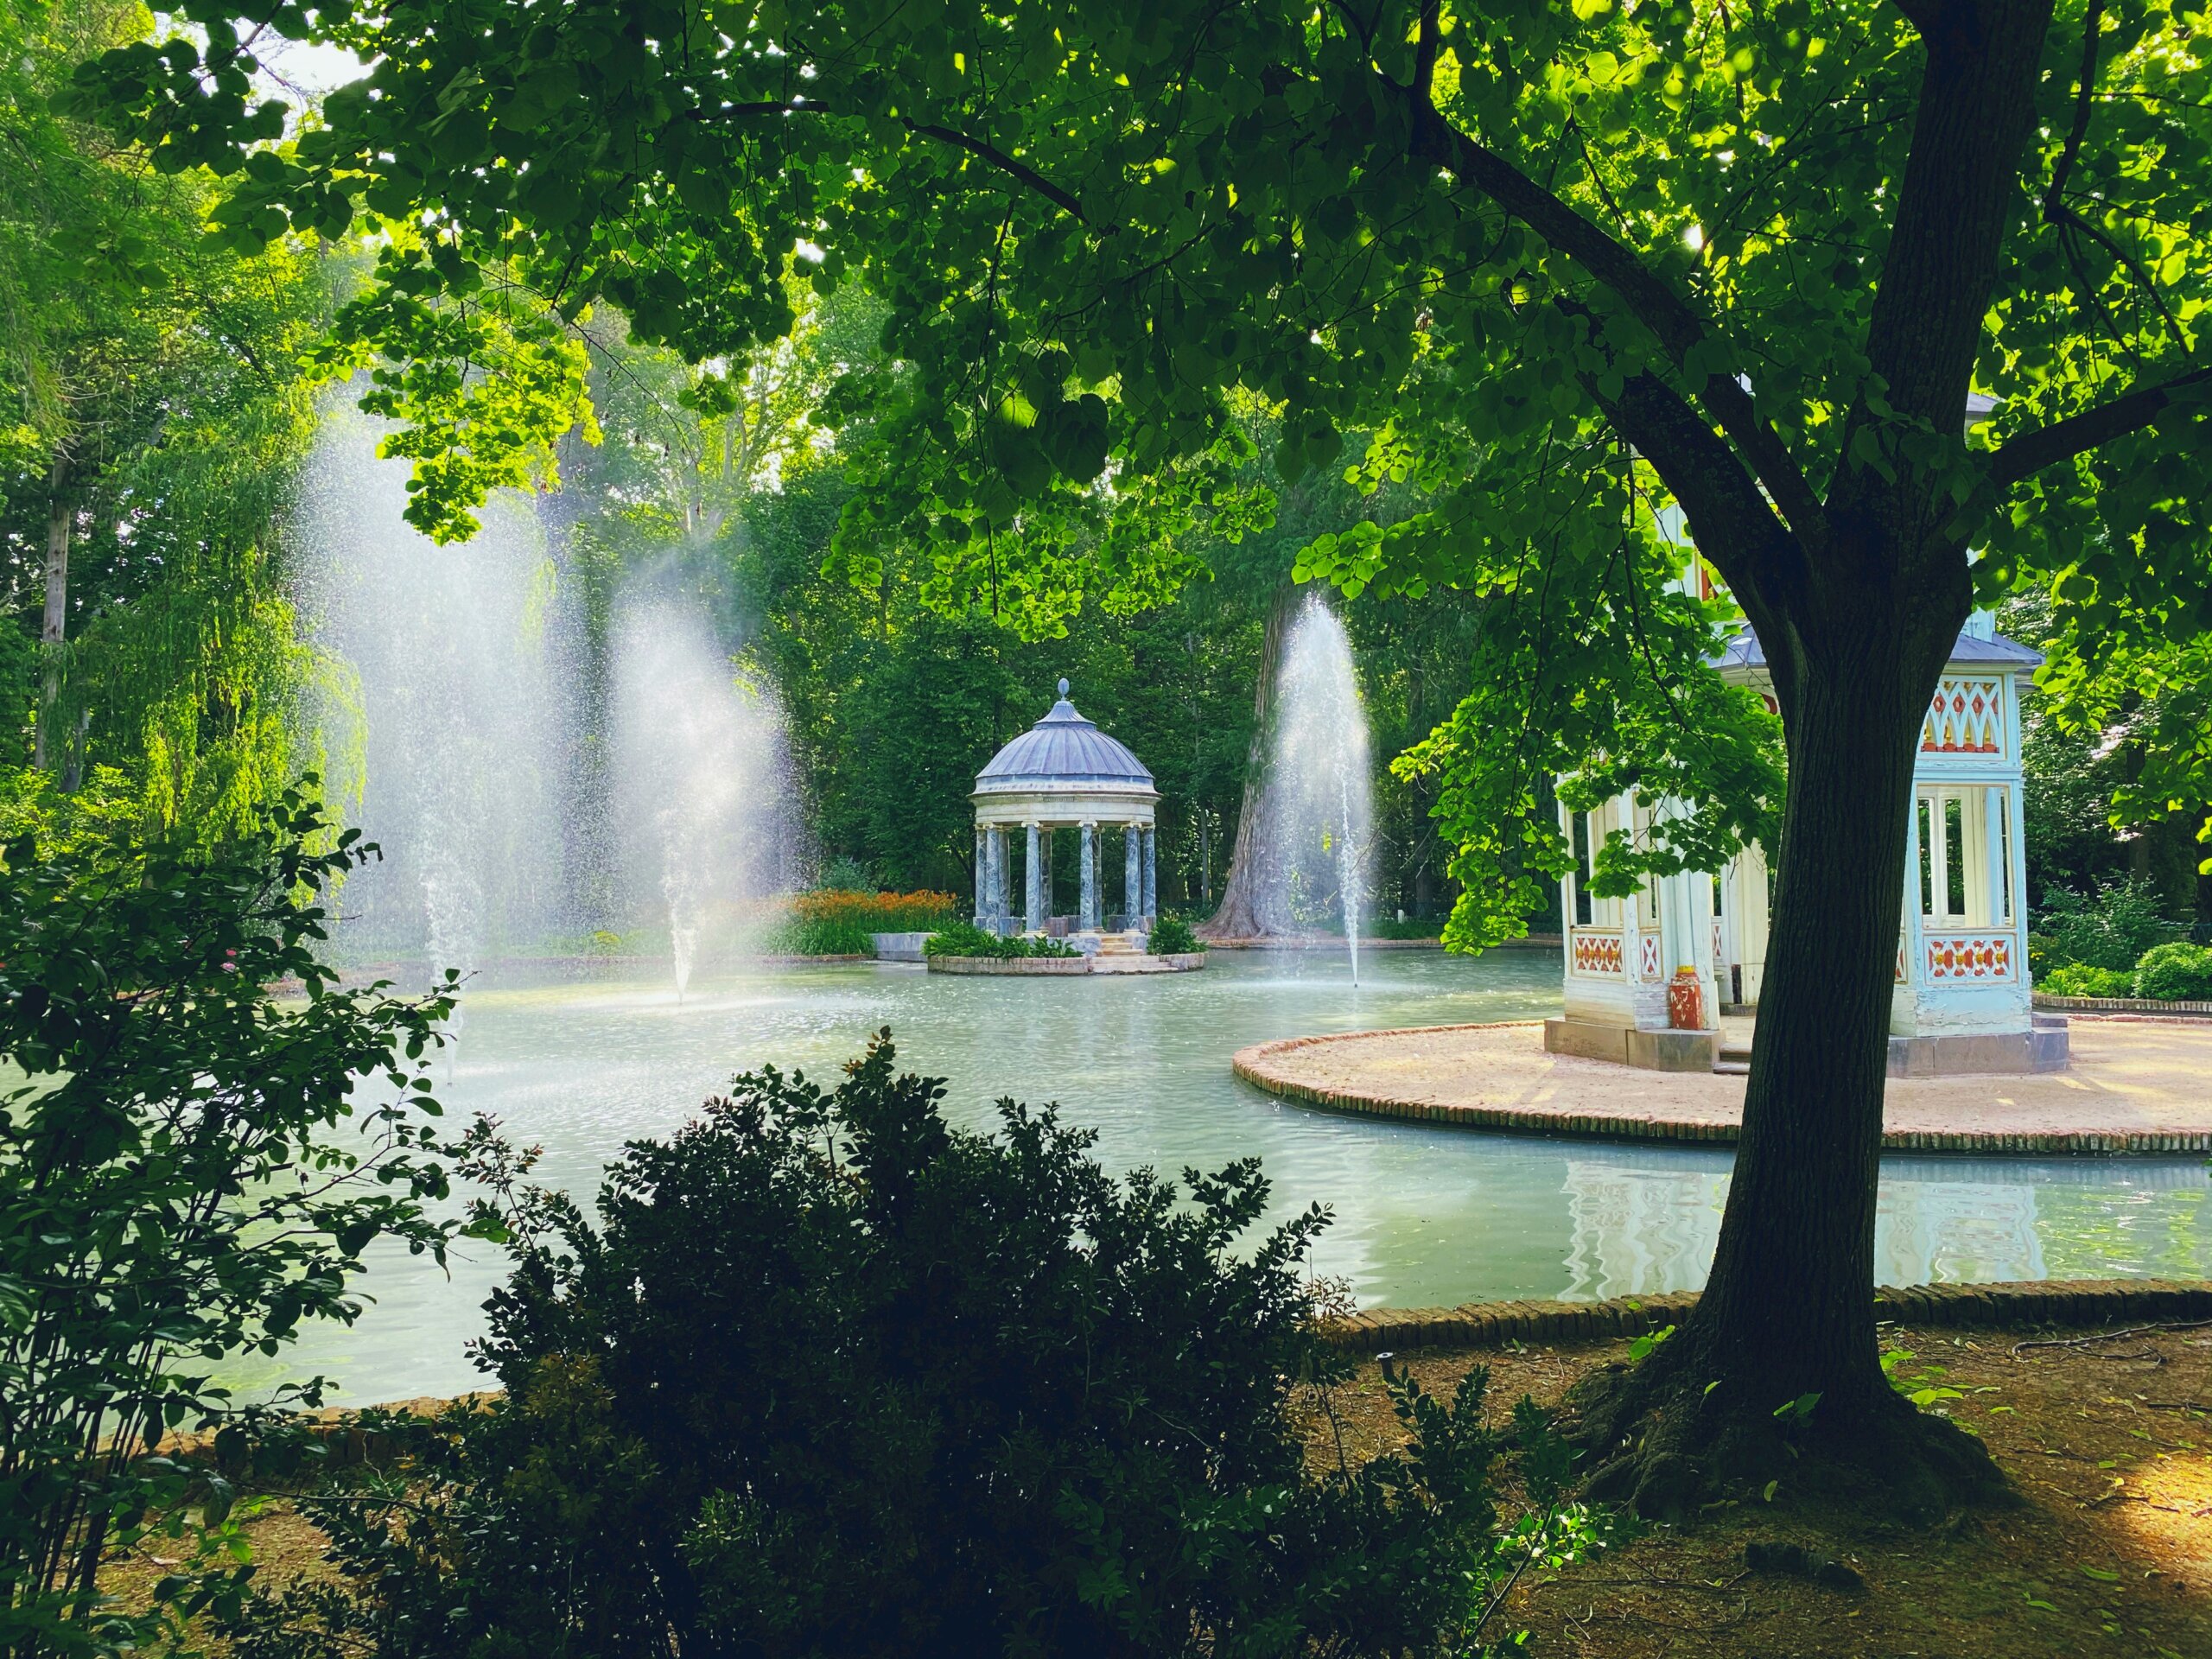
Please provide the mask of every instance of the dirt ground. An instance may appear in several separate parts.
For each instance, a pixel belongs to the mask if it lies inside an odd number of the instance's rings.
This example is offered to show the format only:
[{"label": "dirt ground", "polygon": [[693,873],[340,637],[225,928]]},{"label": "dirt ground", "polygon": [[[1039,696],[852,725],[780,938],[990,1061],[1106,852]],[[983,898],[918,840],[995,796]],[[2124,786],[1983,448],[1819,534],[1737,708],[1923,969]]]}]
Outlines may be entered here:
[{"label": "dirt ground", "polygon": [[[2053,1343],[2047,1332],[1885,1329],[1885,1346],[1910,1351],[1895,1372],[1914,1386],[1957,1391],[1932,1405],[1981,1435],[2021,1497],[2019,1506],[1957,1515],[1933,1530],[1828,1509],[1782,1483],[1771,1498],[1719,1505],[1685,1529],[1649,1528],[1557,1573],[1523,1579],[1487,1637],[1527,1629],[1535,1659],[2076,1659],[2105,1654],[2145,1659],[2212,1659],[2212,1327]],[[1491,1366],[1491,1409],[1502,1414],[1523,1393],[1551,1404],[1588,1368],[1627,1357],[1623,1341],[1478,1353],[1421,1351],[1402,1360],[1431,1391],[1446,1395],[1472,1363]],[[321,1536],[283,1502],[262,1499],[248,1529],[264,1583],[320,1572]],[[1866,1580],[1861,1594],[1745,1571],[1745,1546],[1751,1541],[1793,1541],[1847,1563]],[[1402,1438],[1375,1361],[1337,1399],[1347,1452],[1370,1457]],[[165,1563],[115,1562],[109,1586],[135,1602]]]},{"label": "dirt ground", "polygon": [[[1959,1396],[1931,1403],[1981,1436],[2019,1494],[2020,1506],[1957,1515],[1934,1531],[1827,1510],[1781,1484],[1771,1500],[1726,1503],[1686,1529],[1654,1528],[1554,1574],[1522,1580],[1499,1618],[1532,1633],[1532,1654],[1580,1659],[2022,1659],[2112,1654],[2155,1659],[2212,1657],[2212,1327],[2044,1346],[2045,1333],[1885,1329],[1885,1344],[1911,1352],[1893,1374]],[[1501,1413],[1523,1393],[1551,1404],[1586,1369],[1625,1357],[1626,1342],[1478,1354],[1420,1351],[1403,1361],[1430,1390],[1446,1395],[1472,1363],[1491,1365],[1491,1408]],[[1849,1564],[1866,1581],[1859,1594],[1745,1571],[1745,1546],[1754,1541],[1795,1542]],[[1370,1456],[1401,1439],[1374,1362],[1338,1402],[1351,1451]]]}]

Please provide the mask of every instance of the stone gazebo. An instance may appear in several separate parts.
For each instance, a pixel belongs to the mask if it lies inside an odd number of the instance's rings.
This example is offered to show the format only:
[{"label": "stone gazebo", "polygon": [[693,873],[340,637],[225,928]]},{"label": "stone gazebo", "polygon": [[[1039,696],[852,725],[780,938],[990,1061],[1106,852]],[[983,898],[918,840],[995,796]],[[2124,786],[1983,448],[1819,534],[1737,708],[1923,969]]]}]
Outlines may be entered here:
[{"label": "stone gazebo", "polygon": [[[1102,732],[1068,701],[1068,681],[1058,681],[1059,701],[1033,727],[1003,747],[977,776],[971,798],[976,815],[976,925],[995,934],[1069,932],[1079,944],[1112,933],[1147,935],[1157,913],[1154,819],[1159,794],[1150,773],[1125,745]],[[1071,918],[1052,917],[1052,836],[1063,829],[1080,833],[1080,911]],[[1109,831],[1119,831],[1123,850],[1122,909],[1104,913],[1104,849]],[[1015,851],[1020,856],[1022,904],[1018,915],[1014,903]]]}]

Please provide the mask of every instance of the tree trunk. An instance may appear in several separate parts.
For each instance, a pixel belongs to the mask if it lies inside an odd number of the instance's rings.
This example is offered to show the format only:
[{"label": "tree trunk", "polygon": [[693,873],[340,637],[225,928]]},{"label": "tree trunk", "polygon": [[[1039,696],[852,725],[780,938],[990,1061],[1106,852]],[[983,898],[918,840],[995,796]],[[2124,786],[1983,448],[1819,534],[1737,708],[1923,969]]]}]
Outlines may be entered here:
[{"label": "tree trunk", "polygon": [[1756,1479],[1795,1464],[1783,1446],[1833,1452],[1829,1464],[1879,1471],[1901,1513],[1938,1514],[1961,1496],[1996,1488],[1999,1479],[1980,1446],[1946,1421],[1918,1413],[1893,1391],[1880,1369],[1872,1294],[1877,1185],[1891,1007],[1900,945],[1915,761],[1924,715],[1966,608],[1963,591],[1827,609],[1820,646],[1777,668],[1777,691],[1785,709],[1789,775],[1753,1065],[1729,1194],[1707,1287],[1685,1325],[1641,1368],[1595,1377],[1579,1398],[1600,1466],[1591,1484],[1599,1496],[1630,1497],[1648,1516],[1684,1514],[1713,1480]]},{"label": "tree trunk", "polygon": [[1760,1006],[1758,1069],[1746,1091],[1743,1128],[1707,1296],[1691,1323],[1695,1342],[1731,1376],[1764,1381],[1770,1408],[1808,1391],[1823,1391],[1825,1408],[1853,1410],[1864,1402],[1834,1395],[1887,1394],[1877,1362],[1872,1297],[1876,1183],[1891,1010],[1900,943],[1907,834],[1917,741],[1945,654],[1877,637],[1804,673],[1789,740],[1789,783]]},{"label": "tree trunk", "polygon": [[35,734],[35,766],[44,770],[50,760],[48,734],[60,691],[60,657],[67,630],[67,580],[72,518],[64,493],[67,471],[67,458],[57,452],[51,464],[44,579],[44,601],[41,639],[45,659],[41,699]]},{"label": "tree trunk", "polygon": [[1254,700],[1254,721],[1236,830],[1219,906],[1211,917],[1193,931],[1200,937],[1218,939],[1263,938],[1287,931],[1272,893],[1272,872],[1267,865],[1270,827],[1268,789],[1275,688],[1284,642],[1299,590],[1286,584],[1271,600],[1263,632],[1262,651]]},{"label": "tree trunk", "polygon": [[[1817,1479],[1876,1491],[1891,1511],[1919,1518],[2005,1489],[1985,1447],[1948,1420],[1918,1412],[1890,1387],[1880,1370],[1873,1313],[1873,1238],[1889,1019],[1900,936],[1914,761],[1927,706],[1972,602],[1967,550],[1952,537],[1939,474],[1915,466],[1843,465],[1817,505],[1799,499],[1789,532],[1721,488],[1724,471],[1686,446],[1669,455],[1669,480],[1760,633],[1785,724],[1789,772],[1758,1033],[1729,1197],[1707,1290],[1682,1329],[1640,1366],[1592,1376],[1577,1392],[1582,1436],[1598,1457],[1593,1496],[1630,1496],[1647,1516],[1685,1514],[1708,1488],[1777,1476],[1795,1489]],[[2050,0],[1979,0],[1979,3],[1906,9],[1924,39],[1926,60],[1910,150],[1868,331],[1868,353],[1897,410],[1938,428],[1962,419],[2001,245],[2013,218]],[[1854,407],[1840,443],[1880,431],[1885,417]],[[1634,385],[1622,403],[1632,421],[1644,416]]]}]

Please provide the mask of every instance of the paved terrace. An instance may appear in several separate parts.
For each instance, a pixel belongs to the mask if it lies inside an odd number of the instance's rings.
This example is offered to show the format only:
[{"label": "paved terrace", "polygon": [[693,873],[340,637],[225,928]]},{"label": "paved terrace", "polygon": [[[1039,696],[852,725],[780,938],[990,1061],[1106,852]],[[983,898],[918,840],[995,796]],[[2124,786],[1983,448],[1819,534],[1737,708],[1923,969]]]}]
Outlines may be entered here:
[{"label": "paved terrace", "polygon": [[[1541,1021],[1345,1033],[1288,1039],[1243,1049],[1233,1059],[1237,1076],[1281,1097],[1318,1108],[1486,1130],[1618,1139],[1732,1143],[1738,1135],[1746,1079],[1738,1076],[1656,1072],[1545,1052]],[[2061,1073],[1888,1080],[1883,1144],[1894,1150],[2024,1154],[2179,1154],[2212,1152],[2212,1023],[2075,1017],[2070,1027],[2073,1066]]]}]

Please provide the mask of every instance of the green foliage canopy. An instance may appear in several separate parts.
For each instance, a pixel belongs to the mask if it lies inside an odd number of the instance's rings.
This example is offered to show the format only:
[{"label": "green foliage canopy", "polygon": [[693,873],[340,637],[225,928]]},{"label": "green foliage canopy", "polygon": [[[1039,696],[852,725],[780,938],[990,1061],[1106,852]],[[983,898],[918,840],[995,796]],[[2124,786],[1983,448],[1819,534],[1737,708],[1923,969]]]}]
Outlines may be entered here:
[{"label": "green foliage canopy", "polygon": [[[1345,431],[1370,432],[1364,474],[1414,480],[1432,505],[1312,550],[1304,571],[1349,591],[1537,593],[1491,664],[1579,712],[1576,747],[1735,808],[1608,851],[1616,874],[1706,861],[1770,813],[1756,715],[1705,681],[1694,627],[1637,626],[1655,535],[1637,499],[1647,462],[1760,626],[1788,689],[1825,583],[1850,584],[1854,537],[1905,548],[1900,569],[1962,614],[1969,584],[2048,583],[2064,613],[2068,653],[2091,665],[2212,622],[2202,509],[2211,374],[2197,342],[2207,286],[2208,64],[2187,8],[1960,0],[1906,4],[1514,3],[1464,17],[1430,3],[1181,9],[838,3],[701,10],[594,1],[481,11],[451,0],[301,7],[197,2],[209,48],[132,46],[86,67],[79,96],[150,144],[158,165],[245,175],[224,214],[240,244],[372,213],[421,216],[420,243],[388,252],[383,292],[458,300],[495,267],[568,316],[602,295],[690,359],[734,353],[789,326],[785,259],[798,247],[824,291],[855,275],[884,303],[886,365],[849,386],[870,429],[840,546],[858,571],[890,540],[924,546],[958,594],[1014,588],[1049,607],[1101,480],[1175,480],[1203,503],[1244,397],[1279,412],[1283,475],[1338,464]],[[253,31],[333,39],[378,65],[289,147],[247,86]],[[1473,825],[1503,795],[1491,709],[1482,691],[1427,760],[1453,767]],[[1947,138],[1923,87],[1971,61],[1990,74],[1950,104],[1980,124]],[[1643,649],[1675,693],[1669,718],[1624,689]],[[1127,591],[1179,578],[1173,546],[1133,549]],[[1962,204],[1993,166],[2015,180],[1995,220]],[[1999,400],[1970,441],[1958,429],[1969,384]],[[1471,913],[1460,937],[1491,938],[1502,918]],[[429,470],[426,495],[467,485]]]}]

